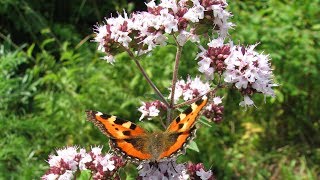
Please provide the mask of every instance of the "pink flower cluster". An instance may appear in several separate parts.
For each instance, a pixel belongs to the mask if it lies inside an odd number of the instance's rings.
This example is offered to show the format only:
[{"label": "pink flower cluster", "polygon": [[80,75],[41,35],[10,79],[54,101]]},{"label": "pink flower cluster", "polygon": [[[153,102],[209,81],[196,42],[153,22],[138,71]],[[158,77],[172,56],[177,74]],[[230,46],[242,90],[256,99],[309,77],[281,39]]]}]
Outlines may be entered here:
[{"label": "pink flower cluster", "polygon": [[222,102],[222,98],[218,97],[214,97],[213,100],[213,102],[208,105],[203,113],[204,116],[209,119],[216,123],[218,123],[222,121],[223,120],[223,116],[224,106],[219,104],[223,103]]},{"label": "pink flower cluster", "polygon": [[[175,88],[175,90],[174,101],[178,101],[181,97],[186,101],[186,100],[190,100],[194,98],[198,97],[207,93],[210,89],[209,83],[205,82],[202,82],[200,78],[198,77],[191,79],[189,76],[186,81],[182,79],[182,80],[177,81]],[[158,100],[151,102],[142,102],[143,105],[137,109],[142,113],[140,120],[141,120],[146,117],[148,117],[148,119],[152,119],[150,118],[153,117],[159,116],[160,113],[165,111],[167,108],[164,103]],[[168,98],[172,97],[171,96],[171,92],[169,96]]]},{"label": "pink flower cluster", "polygon": [[[127,49],[131,48],[139,55],[150,51],[158,45],[166,45],[168,38],[166,35],[174,35],[177,39],[178,43],[182,46],[186,41],[190,40],[194,42],[199,41],[198,35],[208,33],[208,29],[211,29],[221,37],[225,37],[227,35],[228,29],[234,25],[227,20],[232,16],[228,11],[225,10],[228,4],[223,0],[163,0],[157,5],[154,0],[153,0],[146,4],[147,6],[147,12],[140,12],[131,14],[129,18],[125,11],[123,16],[119,14],[118,17],[107,18],[104,25],[97,25],[94,30],[96,34],[95,40],[99,45],[98,49],[107,54],[103,59],[107,60],[110,64],[114,62],[114,55]],[[206,26],[207,30],[203,31],[203,26]]]},{"label": "pink flower cluster", "polygon": [[79,171],[84,170],[90,170],[92,175],[92,179],[103,179],[107,177],[116,177],[115,172],[121,167],[125,165],[121,158],[110,154],[103,155],[101,152],[102,148],[98,147],[93,147],[89,153],[84,149],[79,149],[76,147],[68,147],[64,149],[57,150],[57,155],[51,155],[48,161],[50,168],[42,178],[44,180],[67,179],[74,179],[75,174]]},{"label": "pink flower cluster", "polygon": [[215,179],[211,170],[207,171],[206,172],[204,166],[202,163],[194,164],[192,163],[188,163],[186,166],[188,174],[190,175],[189,179],[191,180],[195,180],[199,179],[204,180],[213,180]]},{"label": "pink flower cluster", "polygon": [[139,178],[137,179],[144,180],[155,179],[176,180],[200,179],[203,180],[213,180],[213,176],[211,170],[207,171],[205,171],[203,164],[199,163],[200,164],[194,164],[190,163],[186,164],[177,164],[176,161],[171,159],[172,160],[167,160],[155,163],[144,163],[142,164],[138,167],[139,171]]},{"label": "pink flower cluster", "polygon": [[214,73],[216,72],[220,75],[224,72],[226,67],[225,60],[230,54],[230,45],[228,44],[224,44],[224,40],[221,38],[220,38],[212,40],[209,44],[208,42],[208,49],[204,49],[204,48],[200,46],[200,49],[203,51],[198,54],[196,59],[199,59],[198,66],[199,64],[199,70],[200,72],[205,74],[207,78],[207,79],[212,80],[214,77]]},{"label": "pink flower cluster", "polygon": [[[174,100],[178,102],[179,98],[183,97],[183,100],[187,101],[188,100],[198,97],[205,94],[210,90],[210,86],[208,82],[204,82],[198,77],[191,79],[189,75],[186,82],[184,79],[177,81],[175,88]],[[169,96],[170,98],[171,96],[171,92]]]},{"label": "pink flower cluster", "polygon": [[257,45],[252,45],[247,47],[239,46],[234,46],[232,43],[224,44],[224,40],[222,38],[218,38],[211,41],[208,45],[208,50],[201,47],[202,51],[197,56],[199,68],[199,71],[205,74],[208,79],[213,79],[215,72],[223,76],[225,83],[231,84],[241,92],[244,97],[244,101],[240,102],[240,106],[249,106],[254,105],[253,101],[248,97],[256,93],[262,93],[267,96],[274,96],[274,92],[272,87],[277,86],[273,82],[272,70],[270,66],[269,57],[268,55],[261,54],[254,50]]},{"label": "pink flower cluster", "polygon": [[233,46],[230,54],[225,61],[226,66],[226,70],[224,74],[224,81],[228,83],[233,84],[244,96],[244,101],[240,102],[240,106],[249,106],[254,105],[253,101],[248,97],[254,94],[252,93],[262,93],[266,96],[274,96],[274,92],[272,88],[277,85],[273,83],[272,69],[271,69],[268,55],[261,54],[255,51],[254,49],[257,45],[252,45],[247,47],[239,46]]},{"label": "pink flower cluster", "polygon": [[142,113],[142,114],[139,120],[141,120],[146,117],[149,119],[151,119],[151,117],[155,117],[158,116],[161,111],[163,112],[164,111],[167,109],[165,105],[165,104],[158,100],[150,102],[142,102],[143,105],[137,109]]}]

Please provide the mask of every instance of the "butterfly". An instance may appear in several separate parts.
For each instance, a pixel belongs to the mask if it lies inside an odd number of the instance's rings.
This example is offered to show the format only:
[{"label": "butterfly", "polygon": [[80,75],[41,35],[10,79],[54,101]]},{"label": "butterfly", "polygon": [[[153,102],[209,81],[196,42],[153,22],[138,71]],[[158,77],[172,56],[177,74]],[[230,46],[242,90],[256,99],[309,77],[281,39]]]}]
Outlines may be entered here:
[{"label": "butterfly", "polygon": [[126,159],[137,163],[140,162],[151,161],[155,162],[164,159],[171,158],[183,153],[184,155],[186,146],[195,136],[196,129],[195,122],[200,115],[207,103],[208,99],[205,95],[201,99],[193,103],[189,107],[176,117],[164,132],[149,132],[130,121],[119,118],[118,117],[91,110],[86,111],[87,119],[95,124],[102,132],[104,134],[110,138],[109,143],[111,148],[116,154],[121,155]]}]

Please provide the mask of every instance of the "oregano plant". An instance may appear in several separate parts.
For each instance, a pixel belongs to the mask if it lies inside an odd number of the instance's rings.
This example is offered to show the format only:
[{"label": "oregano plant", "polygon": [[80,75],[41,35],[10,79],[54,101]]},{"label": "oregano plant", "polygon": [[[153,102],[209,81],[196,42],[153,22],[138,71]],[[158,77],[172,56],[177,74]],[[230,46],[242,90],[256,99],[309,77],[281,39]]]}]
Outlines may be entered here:
[{"label": "oregano plant", "polygon": [[[223,97],[219,96],[223,89],[233,89],[239,91],[244,98],[236,103],[245,108],[249,106],[255,106],[252,97],[259,93],[265,96],[274,96],[273,86],[277,86],[273,81],[273,76],[269,56],[254,50],[258,44],[246,45],[234,44],[228,33],[229,29],[236,29],[231,20],[232,14],[227,11],[228,3],[224,0],[163,0],[158,4],[153,0],[147,3],[147,11],[135,12],[131,14],[119,13],[117,17],[106,18],[104,23],[96,25],[94,29],[95,35],[94,40],[98,45],[98,49],[106,55],[101,58],[115,67],[119,62],[115,59],[117,54],[126,52],[139,70],[146,81],[154,91],[158,98],[150,102],[143,102],[138,110],[141,114],[140,121],[158,118],[165,129],[172,127],[172,123],[179,124],[179,129],[183,129],[185,124],[180,124],[180,120],[192,113],[198,113],[194,116],[189,116],[195,120],[203,114],[209,122],[217,123],[222,121],[224,112]],[[57,155],[50,156],[49,161],[50,168],[41,179],[75,179],[82,171],[90,172],[89,179],[120,179],[119,170],[127,164],[127,156],[120,156],[111,152],[103,155],[100,147],[95,147],[89,152],[77,147],[68,147],[57,151]],[[142,158],[136,162],[138,171],[138,179],[214,179],[213,171],[205,169],[201,162],[176,163],[176,156],[169,156],[165,158],[154,159]],[[159,89],[149,76],[140,62],[145,55],[151,55],[155,48],[170,45],[176,46],[176,57],[171,60],[174,64],[172,71],[171,85],[166,89]],[[97,126],[114,141],[115,149],[119,148],[127,155],[135,157],[136,149],[143,154],[144,147],[138,143],[124,139],[122,146],[113,133],[104,122],[125,127],[128,131],[122,131],[121,137],[130,137],[137,129],[135,125],[129,121],[121,121],[114,116],[105,115],[99,112],[90,111],[93,119],[97,118]],[[197,54],[194,58],[198,65],[198,74],[190,74],[186,79],[179,79],[179,66],[186,60],[181,58],[183,52],[188,50],[183,48],[188,41],[194,44],[199,48]],[[174,119],[173,115],[176,110],[190,105],[190,112],[184,111],[178,118]],[[205,106],[198,111],[196,106],[204,102],[203,97],[207,97]],[[186,142],[179,144],[178,149],[183,148]],[[164,150],[170,149],[173,145],[169,143]],[[194,130],[194,124],[185,128]],[[180,134],[173,140],[180,141]],[[153,134],[154,138],[159,134]]]}]

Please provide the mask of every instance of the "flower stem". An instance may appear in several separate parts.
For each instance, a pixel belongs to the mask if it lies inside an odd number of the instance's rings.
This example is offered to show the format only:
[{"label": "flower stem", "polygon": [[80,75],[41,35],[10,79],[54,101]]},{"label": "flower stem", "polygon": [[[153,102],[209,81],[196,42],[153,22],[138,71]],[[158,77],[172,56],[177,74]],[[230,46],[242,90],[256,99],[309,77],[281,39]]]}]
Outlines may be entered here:
[{"label": "flower stem", "polygon": [[137,66],[148,83],[154,90],[158,95],[163,103],[164,103],[167,108],[171,107],[170,106],[168,102],[167,102],[165,98],[159,90],[151,80],[141,65],[138,60],[130,50],[126,49],[126,50],[129,55],[134,61]]},{"label": "flower stem", "polygon": [[182,46],[180,46],[177,42],[177,50],[175,60],[173,75],[172,80],[171,94],[170,101],[170,105],[167,112],[167,123],[165,124],[169,125],[171,120],[171,110],[174,109],[174,101],[175,89],[176,85],[177,77],[179,66],[179,64],[182,52]]}]

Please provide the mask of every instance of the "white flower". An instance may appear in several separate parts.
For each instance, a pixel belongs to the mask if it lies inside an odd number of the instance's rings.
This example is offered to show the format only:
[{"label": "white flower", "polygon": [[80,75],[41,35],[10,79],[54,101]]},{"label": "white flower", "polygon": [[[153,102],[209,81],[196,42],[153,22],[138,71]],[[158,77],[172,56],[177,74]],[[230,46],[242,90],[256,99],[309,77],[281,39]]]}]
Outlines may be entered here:
[{"label": "white flower", "polygon": [[102,59],[107,61],[108,63],[112,64],[116,61],[115,60],[114,56],[111,55],[107,55],[102,58]]},{"label": "white flower", "polygon": [[63,168],[67,168],[72,171],[75,172],[77,169],[78,162],[76,160],[76,156],[78,155],[76,147],[68,147],[64,149],[57,150],[57,155],[51,155],[48,162],[51,168],[52,167],[60,167],[65,165],[61,163],[63,162],[62,161],[67,164],[67,167],[63,167]]},{"label": "white flower", "polygon": [[199,171],[196,171],[196,173],[201,179],[202,180],[208,180],[212,175],[212,174],[211,170],[207,171],[207,172],[203,170],[205,169],[200,169]]},{"label": "white flower", "polygon": [[85,164],[92,161],[93,160],[91,156],[92,155],[86,154],[81,158],[81,159],[79,163],[79,169],[82,170],[87,170],[87,168]]},{"label": "white flower", "polygon": [[198,63],[199,67],[198,69],[200,72],[205,74],[207,79],[211,80],[212,79],[213,79],[214,68],[210,66],[212,65],[211,64],[212,60],[208,57],[203,57]]},{"label": "white flower", "polygon": [[152,119],[149,117],[155,117],[159,115],[160,111],[156,105],[151,102],[152,103],[148,102],[149,103],[142,102],[143,105],[142,106],[138,108],[138,112],[139,110],[142,114],[140,118],[139,117],[140,122],[144,117],[148,117],[148,119]]},{"label": "white flower", "polygon": [[214,97],[213,99],[213,103],[216,105],[218,105],[222,103],[222,98],[220,97]]},{"label": "white flower", "polygon": [[139,172],[139,176],[143,179],[150,180],[148,179],[157,180],[180,180],[185,179],[189,177],[186,173],[186,169],[185,165],[181,164],[177,164],[174,160],[170,159],[172,160],[166,160],[159,162],[157,162],[156,166],[155,164],[145,163],[141,164],[138,166]]},{"label": "white flower", "polygon": [[54,180],[58,179],[59,175],[55,174],[49,174],[42,176],[41,179],[44,180]]},{"label": "white flower", "polygon": [[58,180],[72,180],[74,176],[72,171],[69,170],[68,169],[65,173],[59,176]]},{"label": "white flower", "polygon": [[107,170],[111,171],[115,169],[114,161],[110,160],[111,156],[110,154],[106,154],[105,157],[100,161],[102,162],[100,162],[103,167],[103,171],[109,171]]},{"label": "white flower", "polygon": [[[193,81],[189,76],[186,83],[184,80],[181,80],[177,81],[175,88],[175,92],[174,99],[176,101],[182,96],[185,101],[192,99],[199,96],[203,95],[209,91],[210,90],[210,86],[208,82],[202,82],[199,77],[196,77]],[[169,98],[171,97],[171,93],[170,92]]]},{"label": "white flower", "polygon": [[188,175],[186,170],[182,170],[181,172],[181,176],[180,174],[178,178],[180,180],[188,180],[190,178],[189,173]]},{"label": "white flower", "polygon": [[100,147],[93,147],[92,149],[91,147],[91,151],[94,155],[98,156],[101,155],[102,148]]},{"label": "white flower", "polygon": [[[270,67],[269,59],[269,55],[263,55],[253,50],[257,45],[252,45],[246,48],[241,46],[235,46],[231,48],[231,53],[225,61],[226,66],[226,70],[223,76],[225,82],[234,84],[237,89],[242,90],[251,90],[251,92],[256,91],[262,93],[267,96],[274,96],[274,92],[272,88],[277,85],[273,83],[272,70]],[[245,96],[243,101],[239,104],[242,106],[250,106],[254,105],[253,101],[248,97],[250,96]]]},{"label": "white flower", "polygon": [[224,45],[224,39],[220,37],[221,38],[214,39],[210,41],[207,45],[210,47],[216,48],[221,47]]},{"label": "white flower", "polygon": [[161,25],[165,27],[165,32],[168,33],[174,32],[178,31],[178,20],[174,18],[174,16],[169,13],[168,10],[169,9],[162,9],[160,12],[160,19],[159,23],[161,23]]},{"label": "white flower", "polygon": [[104,38],[107,34],[107,29],[106,25],[98,25],[96,26],[95,26],[94,30],[96,34],[96,38],[95,36],[94,41],[99,43],[98,48],[98,50],[104,52],[104,46],[105,42]]},{"label": "white flower", "polygon": [[191,20],[189,21],[196,23],[194,22],[199,22],[199,20],[204,18],[204,10],[205,10],[203,6],[201,6],[198,0],[193,0],[193,4],[194,6],[187,11],[184,15],[183,17],[188,20]]},{"label": "white flower", "polygon": [[128,44],[133,40],[128,36],[130,32],[130,29],[126,28],[122,28],[128,25],[125,24],[129,23],[133,23],[130,21],[132,20],[128,18],[126,12],[124,12],[124,17],[122,17],[119,13],[118,17],[114,18],[110,18],[106,20],[107,24],[110,28],[110,37],[124,46],[124,47],[128,47]]},{"label": "white flower", "polygon": [[182,31],[180,31],[177,37],[177,41],[180,46],[183,46],[189,39],[192,42],[200,42],[200,40],[198,36],[194,34],[184,30]]},{"label": "white flower", "polygon": [[254,102],[251,100],[249,96],[244,96],[244,100],[239,103],[240,106],[244,106],[245,107],[250,106],[254,106]]},{"label": "white flower", "polygon": [[176,13],[178,9],[177,5],[176,0],[162,0],[160,4],[158,5],[160,6],[167,9],[172,9],[173,12]]},{"label": "white flower", "polygon": [[156,6],[155,0],[153,0],[149,1],[151,2],[145,3],[147,7],[151,8],[155,8]]}]

